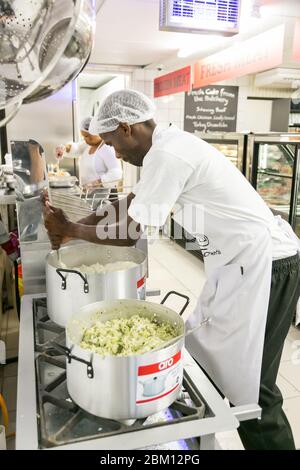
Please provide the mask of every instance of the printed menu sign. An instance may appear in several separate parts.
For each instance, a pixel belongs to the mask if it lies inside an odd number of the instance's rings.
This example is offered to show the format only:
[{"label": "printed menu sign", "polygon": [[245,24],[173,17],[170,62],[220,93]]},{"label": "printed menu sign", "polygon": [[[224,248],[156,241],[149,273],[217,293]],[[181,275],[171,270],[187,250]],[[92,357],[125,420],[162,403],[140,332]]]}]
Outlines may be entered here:
[{"label": "printed menu sign", "polygon": [[236,124],[239,88],[235,86],[227,86],[213,85],[194,90],[185,94],[185,107],[184,130],[192,133],[197,132],[236,132]]}]

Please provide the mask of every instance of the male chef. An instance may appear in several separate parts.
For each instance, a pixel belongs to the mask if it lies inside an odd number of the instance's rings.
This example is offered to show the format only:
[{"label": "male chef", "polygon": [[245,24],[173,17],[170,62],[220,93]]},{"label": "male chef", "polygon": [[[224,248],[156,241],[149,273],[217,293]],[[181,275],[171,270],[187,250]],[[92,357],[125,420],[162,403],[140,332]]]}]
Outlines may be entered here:
[{"label": "male chef", "polygon": [[[121,90],[107,97],[88,129],[91,134],[100,135],[107,145],[113,146],[119,159],[141,168],[141,179],[126,200],[125,211],[120,210],[120,202],[113,203],[118,215],[116,220],[108,219],[107,214],[93,215],[77,223],[71,223],[62,211],[48,206],[45,211],[45,224],[54,249],[70,239],[82,239],[90,242],[124,246],[134,245],[141,227],[162,227],[174,206],[185,229],[197,239],[203,250],[207,281],[199,298],[197,307],[188,320],[188,327],[193,327],[208,317],[210,322],[187,339],[186,347],[220,391],[235,405],[258,403],[262,409],[262,419],[243,422],[238,430],[245,449],[295,449],[292,431],[282,408],[283,399],[276,382],[283,346],[293,318],[300,292],[300,265],[296,238],[288,224],[274,216],[262,199],[235,166],[217,150],[204,141],[173,126],[163,129],[156,125],[154,118],[155,108],[151,100],[141,93],[130,90]],[[191,220],[200,210],[202,222]]]}]

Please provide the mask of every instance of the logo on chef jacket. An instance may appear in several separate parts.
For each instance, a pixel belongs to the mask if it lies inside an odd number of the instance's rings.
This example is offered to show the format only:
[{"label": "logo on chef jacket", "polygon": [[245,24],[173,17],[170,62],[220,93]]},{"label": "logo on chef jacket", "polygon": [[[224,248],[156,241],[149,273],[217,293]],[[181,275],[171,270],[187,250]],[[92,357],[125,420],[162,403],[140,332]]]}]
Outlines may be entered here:
[{"label": "logo on chef jacket", "polygon": [[[205,235],[199,235],[194,237],[193,243],[197,242],[198,249],[200,248],[204,258],[211,256],[221,255],[221,250],[217,249],[211,247],[209,238]],[[193,250],[194,248],[195,250],[195,244],[194,246]]]}]

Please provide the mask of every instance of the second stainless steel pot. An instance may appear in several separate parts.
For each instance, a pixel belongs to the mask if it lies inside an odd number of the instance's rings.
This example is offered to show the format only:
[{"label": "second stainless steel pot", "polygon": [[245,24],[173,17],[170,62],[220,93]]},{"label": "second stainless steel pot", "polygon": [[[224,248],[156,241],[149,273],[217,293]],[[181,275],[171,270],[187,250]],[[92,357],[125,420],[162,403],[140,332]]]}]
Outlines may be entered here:
[{"label": "second stainless steel pot", "polygon": [[120,357],[109,355],[104,357],[83,348],[80,345],[85,329],[93,325],[97,318],[103,321],[114,318],[129,317],[137,314],[149,318],[168,322],[175,325],[179,336],[185,331],[184,322],[180,315],[188,305],[190,299],[186,296],[172,291],[162,300],[163,304],[172,293],[185,298],[185,305],[179,314],[164,305],[142,301],[132,300],[117,300],[109,302],[98,302],[84,307],[70,319],[66,330],[67,348],[58,345],[54,346],[67,355],[67,383],[68,391],[72,399],[83,409],[94,415],[108,419],[121,420],[144,418],[170,406],[177,398],[180,393],[183,376],[183,356],[184,338],[180,338],[170,346],[156,351],[143,354]]},{"label": "second stainless steel pot", "polygon": [[[145,253],[135,248],[127,248],[98,245],[87,243],[60,248],[60,260],[56,251],[50,252],[46,259],[46,276],[48,307],[48,312],[50,319],[64,328],[72,314],[77,312],[79,308],[97,301],[116,299],[145,299],[147,267],[147,258]],[[83,265],[91,265],[98,262],[104,264],[129,260],[137,265],[129,269],[110,272],[84,274],[73,268]],[[68,266],[65,270],[64,265]]]}]

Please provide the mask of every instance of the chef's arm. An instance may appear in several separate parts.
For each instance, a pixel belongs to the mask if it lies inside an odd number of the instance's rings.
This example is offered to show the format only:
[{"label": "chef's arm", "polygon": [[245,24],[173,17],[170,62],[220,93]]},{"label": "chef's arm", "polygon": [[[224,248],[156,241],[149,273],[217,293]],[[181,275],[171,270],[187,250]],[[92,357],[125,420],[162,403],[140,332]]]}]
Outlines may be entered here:
[{"label": "chef's arm", "polygon": [[119,201],[115,201],[113,204],[104,206],[101,214],[93,214],[77,223],[73,223],[68,220],[63,212],[48,205],[45,210],[44,215],[45,224],[52,244],[53,250],[59,248],[61,244],[72,239],[79,239],[98,244],[122,246],[133,246],[138,240],[140,236],[140,227],[128,214],[128,208],[135,194],[130,194],[127,198]]},{"label": "chef's arm", "polygon": [[66,154],[68,154],[68,157],[72,157],[75,158],[81,155],[84,151],[87,146],[84,142],[75,142],[67,144],[66,143],[65,148]]},{"label": "chef's arm", "polygon": [[[99,209],[95,212],[87,217],[82,219],[77,222],[79,224],[91,226],[99,224],[102,220],[106,218],[106,205],[103,205],[101,209]],[[112,206],[115,208],[116,218],[116,222],[118,222],[120,218],[121,213],[123,206],[126,213],[131,203],[135,196],[133,193],[130,193],[124,201],[124,199],[120,200],[119,199],[110,204]],[[125,213],[122,215],[125,217]]]},{"label": "chef's arm", "polygon": [[126,218],[120,219],[116,224],[99,224],[90,226],[76,223],[71,223],[68,229],[67,236],[73,239],[78,239],[87,241],[93,243],[105,245],[122,246],[134,246],[140,237],[140,226],[127,214]]}]

